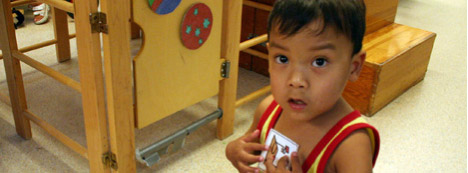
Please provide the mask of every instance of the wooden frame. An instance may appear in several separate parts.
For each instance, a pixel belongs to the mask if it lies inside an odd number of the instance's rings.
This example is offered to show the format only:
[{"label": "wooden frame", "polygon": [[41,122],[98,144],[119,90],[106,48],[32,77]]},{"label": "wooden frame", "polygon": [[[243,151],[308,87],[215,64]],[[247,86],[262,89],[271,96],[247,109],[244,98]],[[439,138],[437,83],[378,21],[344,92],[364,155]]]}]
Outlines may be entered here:
[{"label": "wooden frame", "polygon": [[[70,148],[89,160],[90,172],[136,172],[135,157],[134,117],[132,92],[132,78],[130,48],[130,24],[131,18],[130,1],[120,1],[100,0],[101,12],[107,14],[108,33],[102,35],[104,52],[104,57],[101,56],[101,45],[100,34],[91,30],[89,15],[98,11],[98,1],[85,0],[72,3],[60,0],[36,0],[53,6],[55,39],[46,41],[35,45],[18,49],[10,9],[14,6],[27,4],[36,1],[26,0],[17,1],[13,4],[8,0],[2,0],[0,7],[0,41],[5,66],[10,97],[17,133],[25,139],[32,139],[30,120]],[[20,60],[81,93],[87,144],[87,148],[74,141],[35,114],[28,110],[26,100],[21,69]],[[251,95],[236,102],[236,95],[241,16],[242,8],[242,0],[223,0],[221,59],[227,60],[231,62],[230,77],[219,81],[219,106],[223,111],[223,117],[218,119],[217,134],[218,139],[224,139],[233,133],[234,111],[235,107],[253,99]],[[70,59],[70,48],[69,39],[73,38],[75,34],[69,35],[66,20],[66,12],[74,13],[76,26],[80,28],[76,32],[80,77],[80,82],[75,81],[51,69],[23,53],[42,47],[55,44],[57,51],[57,61],[62,62]],[[112,169],[102,162],[102,155],[109,152],[115,154],[115,161],[118,165],[118,169]],[[265,90],[254,94],[253,96],[263,94]],[[102,68],[102,59],[104,59],[104,72]]]}]

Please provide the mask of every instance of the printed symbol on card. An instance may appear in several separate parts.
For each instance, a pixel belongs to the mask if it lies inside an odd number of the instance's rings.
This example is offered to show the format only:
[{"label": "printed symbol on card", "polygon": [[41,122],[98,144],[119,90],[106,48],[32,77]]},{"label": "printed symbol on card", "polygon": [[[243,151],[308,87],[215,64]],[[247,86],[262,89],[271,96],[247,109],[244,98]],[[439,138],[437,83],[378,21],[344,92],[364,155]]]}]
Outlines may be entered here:
[{"label": "printed symbol on card", "polygon": [[287,146],[283,147],[283,151],[282,149],[283,154],[289,154],[289,146]]},{"label": "printed symbol on card", "polygon": [[275,160],[275,157],[278,151],[278,147],[276,141],[276,136],[273,136],[273,138],[270,145],[268,152],[265,158],[265,162],[270,156],[271,155],[273,155],[272,158],[273,156],[273,160]]},{"label": "printed symbol on card", "polygon": [[278,160],[282,158],[284,156],[286,156],[290,158],[291,153],[293,152],[297,152],[299,147],[300,146],[293,141],[277,131],[273,129],[270,129],[265,144],[270,146],[268,150],[269,151],[262,151],[261,156],[266,159],[264,161],[259,163],[258,167],[263,170],[267,170],[266,169],[265,163],[272,154],[273,161],[272,161],[274,166],[278,166],[277,165]]}]

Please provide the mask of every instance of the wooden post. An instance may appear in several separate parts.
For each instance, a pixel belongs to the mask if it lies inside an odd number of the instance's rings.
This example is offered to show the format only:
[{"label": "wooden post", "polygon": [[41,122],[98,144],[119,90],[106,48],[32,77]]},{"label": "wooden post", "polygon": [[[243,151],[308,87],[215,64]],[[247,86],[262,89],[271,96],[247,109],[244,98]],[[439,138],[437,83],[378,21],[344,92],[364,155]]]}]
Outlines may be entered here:
[{"label": "wooden post", "polygon": [[108,25],[108,33],[103,35],[103,42],[104,54],[107,101],[111,150],[116,155],[116,159],[118,166],[117,172],[136,172],[134,125],[133,102],[131,58],[130,47],[130,1],[101,0],[101,11],[106,14]]},{"label": "wooden post", "polygon": [[31,132],[30,121],[25,117],[23,113],[27,108],[26,100],[21,69],[19,60],[14,58],[12,55],[12,51],[18,50],[16,39],[15,32],[11,10],[11,5],[9,0],[2,0],[0,4],[0,44],[3,54],[4,60],[4,64],[12,107],[14,118],[16,130],[19,135],[25,139],[30,139],[32,136]]},{"label": "wooden post", "polygon": [[97,1],[79,0],[75,2],[75,21],[76,29],[79,67],[82,92],[82,100],[85,126],[88,152],[88,157],[90,169],[90,172],[110,172],[110,168],[105,166],[102,162],[101,158],[103,154],[109,151],[108,136],[105,107],[104,82],[102,69],[101,46],[99,33],[92,33],[89,14],[98,11],[97,7],[98,7]]},{"label": "wooden post", "polygon": [[53,15],[53,19],[55,38],[58,41],[55,45],[57,58],[58,62],[63,62],[69,60],[71,57],[70,46],[69,35],[69,31],[67,21],[67,13],[64,11],[57,8],[53,8],[52,11]]},{"label": "wooden post", "polygon": [[223,19],[222,38],[222,42],[221,57],[231,62],[230,74],[229,78],[220,81],[220,88],[219,99],[218,104],[223,111],[223,115],[221,119],[218,120],[217,127],[217,137],[222,140],[233,133],[234,120],[235,112],[235,105],[237,90],[238,71],[240,35],[241,31],[242,7],[242,0],[224,0],[223,7]]}]

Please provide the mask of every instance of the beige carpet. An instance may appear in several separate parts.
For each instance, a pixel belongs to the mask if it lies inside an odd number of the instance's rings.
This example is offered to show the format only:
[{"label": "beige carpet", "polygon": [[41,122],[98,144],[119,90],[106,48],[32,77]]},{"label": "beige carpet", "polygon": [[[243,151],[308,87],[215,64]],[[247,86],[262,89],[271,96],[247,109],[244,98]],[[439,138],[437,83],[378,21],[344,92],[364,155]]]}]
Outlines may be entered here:
[{"label": "beige carpet", "polygon": [[[437,0],[400,0],[396,22],[438,33],[426,77],[423,81],[395,100],[371,118],[367,118],[381,133],[381,148],[379,157],[374,172],[466,172],[467,130],[467,84],[467,48],[467,32],[466,1],[462,0],[445,1]],[[11,109],[8,105],[0,102],[0,172],[88,172],[88,161],[83,158],[36,126],[32,124],[33,140],[24,140],[16,134]],[[187,137],[185,147],[175,153],[166,156],[155,166],[149,168],[137,162],[138,172],[237,172],[224,157],[225,145],[245,132],[251,122],[251,116],[258,102],[257,100],[236,109],[235,133],[230,137],[222,141],[215,138],[215,123],[204,126]],[[27,65],[23,65],[26,92],[30,110],[81,144],[86,146],[81,105],[81,98],[78,93],[42,74],[35,72]],[[136,132],[136,147],[141,148],[170,134],[182,127],[211,112],[216,108],[217,98],[215,97],[181,111],[176,114]],[[20,48],[53,37],[52,22],[39,26],[33,24],[30,15],[24,26],[16,30]],[[77,80],[79,79],[77,65],[76,50],[72,51],[73,60],[59,64],[55,60],[53,45],[27,54]],[[267,78],[252,72],[240,69],[238,98],[269,83]],[[0,93],[7,93],[3,64],[0,60]],[[74,33],[74,22],[69,22],[71,32]],[[75,39],[71,39],[72,46],[76,48]]]}]

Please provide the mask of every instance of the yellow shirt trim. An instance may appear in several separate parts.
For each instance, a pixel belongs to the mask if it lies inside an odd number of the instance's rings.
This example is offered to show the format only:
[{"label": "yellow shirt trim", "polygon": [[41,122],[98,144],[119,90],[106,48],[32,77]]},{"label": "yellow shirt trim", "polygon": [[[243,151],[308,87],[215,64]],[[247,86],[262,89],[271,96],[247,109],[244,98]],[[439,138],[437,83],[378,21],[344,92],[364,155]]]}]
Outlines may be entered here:
[{"label": "yellow shirt trim", "polygon": [[269,116],[263,125],[262,129],[261,130],[260,143],[263,144],[265,143],[266,138],[266,134],[268,130],[268,127],[272,119],[276,113],[279,108],[279,103],[275,108],[270,114],[271,115],[267,115]]},{"label": "yellow shirt trim", "polygon": [[339,132],[335,135],[323,149],[317,157],[316,159],[307,172],[310,173],[316,173],[318,168],[319,163],[325,152],[329,146],[335,139],[338,135],[342,133],[346,128],[352,125],[359,123],[367,123],[363,118],[359,117],[352,121],[347,124],[341,128]]}]

